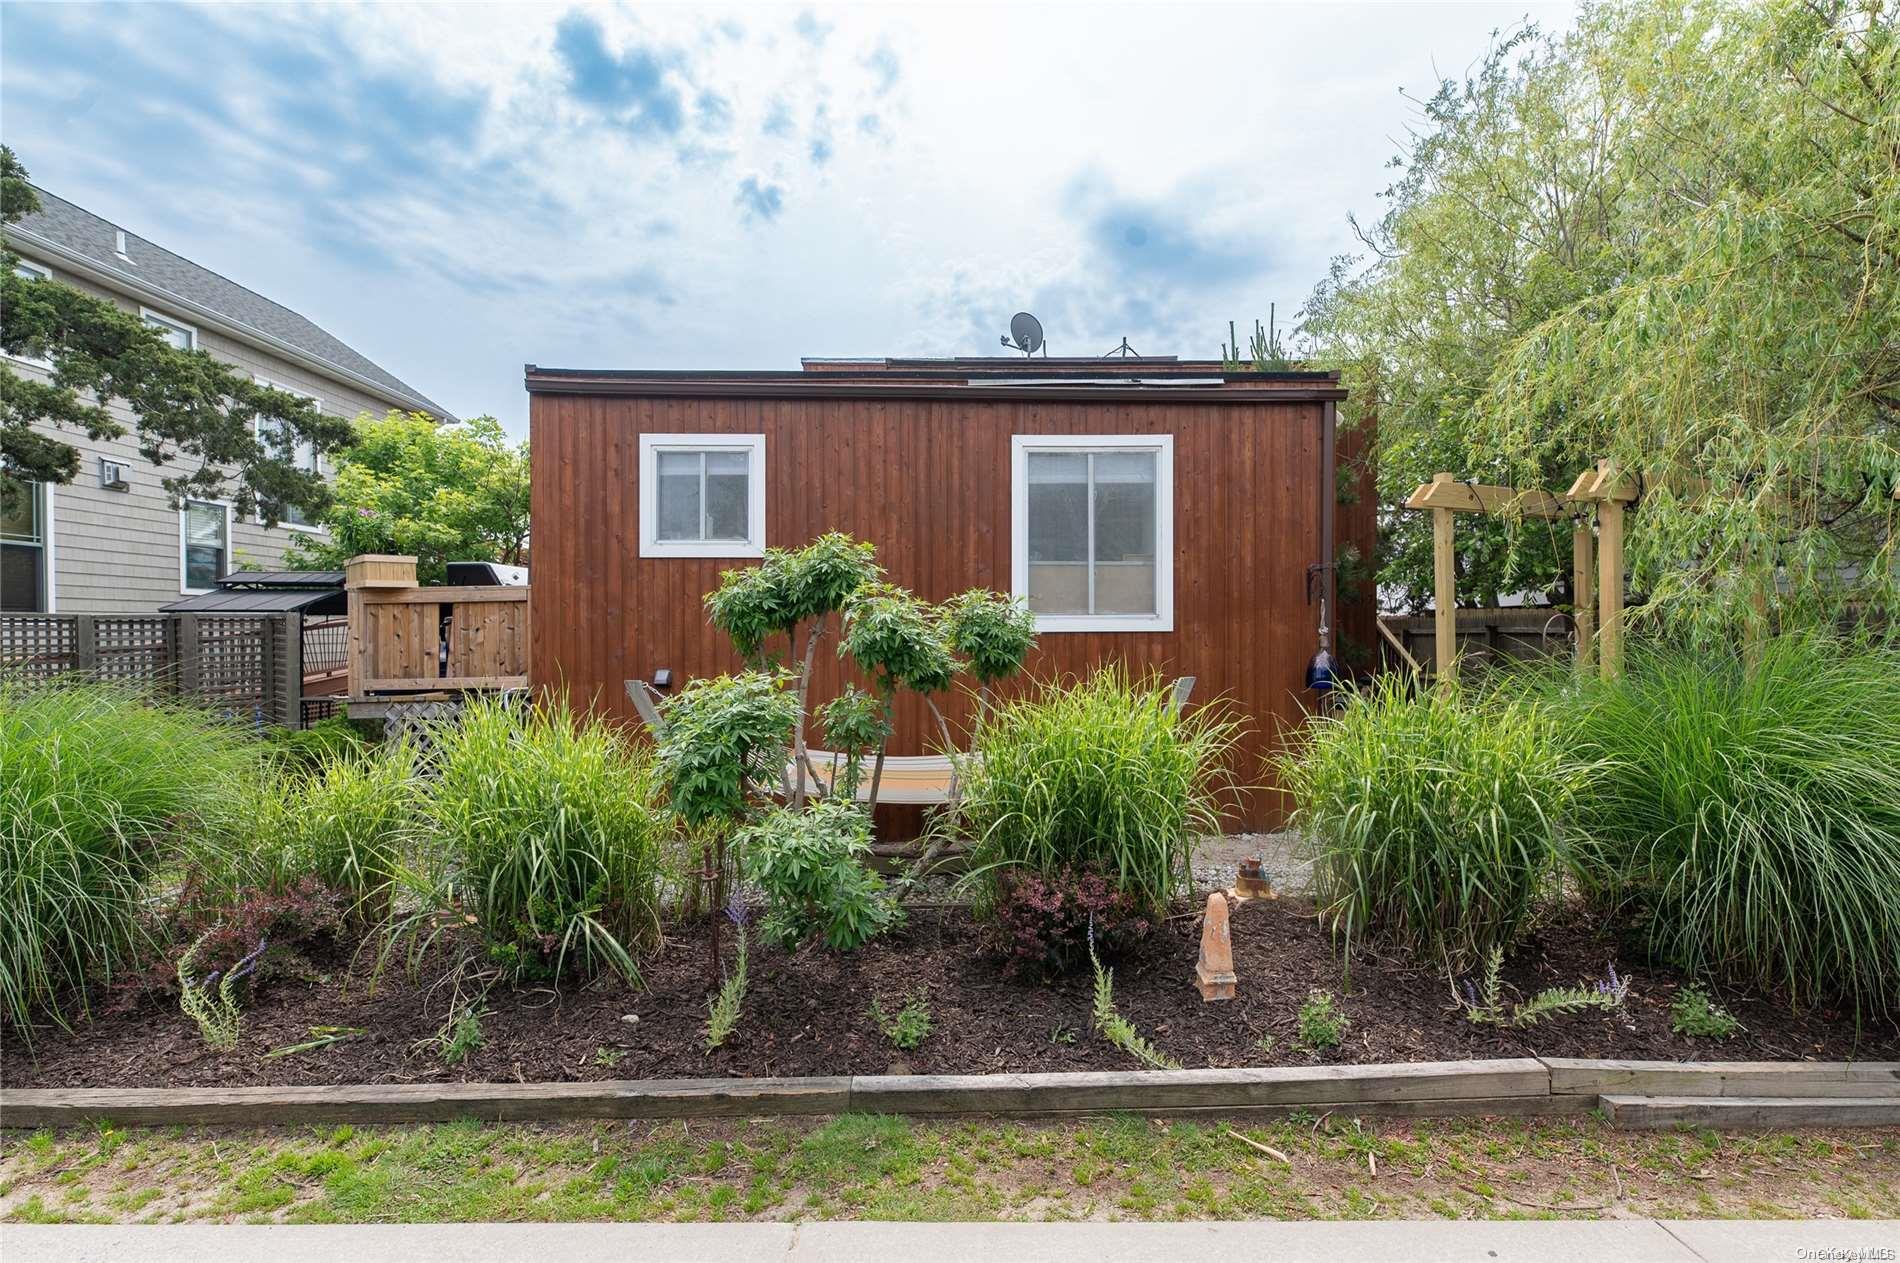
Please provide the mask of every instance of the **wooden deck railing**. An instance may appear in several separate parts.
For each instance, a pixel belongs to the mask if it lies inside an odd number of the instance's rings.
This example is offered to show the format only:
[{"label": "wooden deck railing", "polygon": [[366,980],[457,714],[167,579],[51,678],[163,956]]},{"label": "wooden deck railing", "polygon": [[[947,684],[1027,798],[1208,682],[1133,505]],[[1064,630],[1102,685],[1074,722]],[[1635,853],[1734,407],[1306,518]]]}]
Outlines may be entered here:
[{"label": "wooden deck railing", "polygon": [[418,587],[415,557],[364,555],[352,559],[347,566],[351,693],[356,696],[448,690],[498,690],[526,686],[530,648],[529,587],[463,586]]}]

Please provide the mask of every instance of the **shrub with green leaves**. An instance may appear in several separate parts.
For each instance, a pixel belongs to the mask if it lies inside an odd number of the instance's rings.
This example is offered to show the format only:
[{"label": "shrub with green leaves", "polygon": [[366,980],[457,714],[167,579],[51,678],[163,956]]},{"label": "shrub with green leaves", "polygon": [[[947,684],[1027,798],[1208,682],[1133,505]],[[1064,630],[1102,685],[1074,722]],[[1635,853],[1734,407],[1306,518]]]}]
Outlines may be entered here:
[{"label": "shrub with green leaves", "polygon": [[743,857],[747,874],[765,893],[769,906],[761,928],[764,935],[788,951],[815,937],[831,950],[852,950],[899,923],[902,912],[882,881],[864,862],[870,851],[869,814],[842,799],[825,798],[803,811],[781,808],[734,836],[734,846]]},{"label": "shrub with green leaves", "polygon": [[265,732],[266,761],[274,770],[283,774],[314,773],[337,761],[359,757],[374,747],[358,724],[345,718],[333,716],[301,729],[273,728]]},{"label": "shrub with green leaves", "polygon": [[[792,796],[794,805],[802,805],[806,796],[805,721],[816,648],[832,618],[859,589],[875,582],[880,574],[873,546],[832,531],[797,550],[770,548],[758,566],[723,572],[720,586],[704,600],[712,624],[727,634],[749,666],[759,670],[770,665],[765,645],[774,634],[786,635],[788,653],[797,655],[795,720],[791,740],[796,772]],[[802,652],[796,642],[800,626],[808,628]]]},{"label": "shrub with green leaves", "polygon": [[[907,590],[886,584],[871,584],[858,589],[846,603],[839,652],[872,679],[883,706],[887,730],[891,725],[895,695],[901,687],[922,694],[937,721],[945,745],[949,744],[948,729],[931,696],[947,688],[955,676],[956,662],[927,606]],[[889,732],[877,748],[868,800],[873,809],[878,802]]]},{"label": "shrub with green leaves", "polygon": [[1574,835],[1567,848],[1571,871],[1587,898],[1608,918],[1629,924],[1648,950],[1691,974],[1780,991],[1795,1005],[1842,999],[1863,1013],[1900,1014],[1900,659],[1900,652],[1802,634],[1768,640],[1752,669],[1743,654],[1689,653],[1657,648],[1631,653],[1624,677],[1566,686],[1556,694],[1573,758],[1605,768],[1595,788],[1576,802]]},{"label": "shrub with green leaves", "polygon": [[697,679],[663,704],[665,727],[658,741],[658,768],[674,811],[689,827],[715,820],[737,820],[745,812],[750,781],[776,785],[783,779],[785,759],[797,713],[797,699],[785,688],[785,677],[761,672]]},{"label": "shrub with green leaves", "polygon": [[870,1015],[887,1040],[898,1050],[915,1050],[929,1034],[933,1026],[926,989],[920,989],[906,998],[905,1004],[894,1014],[888,1013],[877,998],[873,997],[870,1007]]},{"label": "shrub with green leaves", "polygon": [[1707,990],[1696,984],[1688,984],[1680,990],[1671,1005],[1671,1028],[1674,1033],[1691,1037],[1726,1039],[1742,1029],[1740,1021],[1713,998]]},{"label": "shrub with green leaves", "polygon": [[1021,869],[1052,879],[1066,870],[1098,872],[1119,891],[1132,895],[1143,912],[1159,914],[1187,883],[1192,842],[1198,836],[1220,830],[1224,795],[1232,786],[1229,760],[1242,728],[1218,703],[1179,712],[1172,703],[1172,686],[1158,677],[1134,678],[1112,665],[1081,681],[1043,683],[1027,696],[995,705],[978,718],[971,740],[979,759],[970,760],[962,788],[962,823],[973,839],[971,879],[982,882],[992,904],[1006,870]]},{"label": "shrub with green leaves", "polygon": [[1353,691],[1336,714],[1314,717],[1277,763],[1282,784],[1296,799],[1293,826],[1304,832],[1314,853],[1314,894],[1324,922],[1348,944],[1369,936],[1393,943],[1424,959],[1464,970],[1479,966],[1492,950],[1518,941],[1539,899],[1553,888],[1559,825],[1587,776],[1564,757],[1554,719],[1537,701],[1462,690],[1447,680],[1423,691],[1392,675]]},{"label": "shrub with green leaves", "polygon": [[559,977],[570,970],[590,974],[607,968],[637,982],[636,955],[658,939],[657,891],[663,827],[651,805],[655,779],[652,757],[609,723],[573,714],[559,698],[532,707],[488,698],[468,705],[458,723],[441,731],[437,746],[437,776],[424,799],[447,868],[437,894],[475,918],[495,960],[517,976]]},{"label": "shrub with green leaves", "polygon": [[945,642],[978,681],[982,699],[986,705],[992,688],[997,682],[1019,672],[1036,641],[1036,621],[1025,600],[984,589],[973,589],[951,598],[939,607],[938,616]]},{"label": "shrub with green leaves", "polygon": [[177,855],[180,838],[196,832],[220,834],[235,827],[240,787],[257,769],[258,746],[240,731],[191,708],[159,701],[130,688],[101,683],[42,686],[0,680],[0,917],[0,1013],[21,1029],[41,1014],[63,1024],[86,1008],[88,993],[129,966],[146,941],[142,915],[148,880]]},{"label": "shrub with green leaves", "polygon": [[832,770],[836,793],[849,800],[854,800],[862,777],[862,762],[866,752],[882,748],[890,737],[892,726],[881,701],[855,686],[847,685],[837,697],[820,709],[819,716],[825,739],[834,753],[843,757],[843,768]]}]

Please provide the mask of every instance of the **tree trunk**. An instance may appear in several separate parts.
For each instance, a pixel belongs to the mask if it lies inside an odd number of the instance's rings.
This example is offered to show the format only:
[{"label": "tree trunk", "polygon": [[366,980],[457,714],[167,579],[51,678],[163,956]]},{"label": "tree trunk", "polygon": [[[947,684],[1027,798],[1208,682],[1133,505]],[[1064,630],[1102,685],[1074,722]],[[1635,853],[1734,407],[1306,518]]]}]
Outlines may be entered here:
[{"label": "tree trunk", "polygon": [[889,731],[894,724],[894,691],[883,694],[886,734],[880,742],[875,760],[870,791],[867,804],[867,813],[874,815],[875,808],[877,804],[889,738]]},{"label": "tree trunk", "polygon": [[725,906],[724,879],[724,838],[715,838],[708,841],[702,872],[705,886],[708,892],[709,954],[709,986],[715,991],[723,984],[720,920]]},{"label": "tree trunk", "polygon": [[[806,802],[806,716],[810,682],[817,645],[824,633],[828,615],[820,615],[814,622],[807,639],[797,689],[797,706],[793,745],[795,772],[793,803],[795,809],[802,810]],[[792,630],[795,638],[795,625]]]},{"label": "tree trunk", "polygon": [[944,744],[944,751],[946,756],[954,758],[957,752],[953,739],[944,716],[932,698],[926,696],[924,700],[938,727]]}]

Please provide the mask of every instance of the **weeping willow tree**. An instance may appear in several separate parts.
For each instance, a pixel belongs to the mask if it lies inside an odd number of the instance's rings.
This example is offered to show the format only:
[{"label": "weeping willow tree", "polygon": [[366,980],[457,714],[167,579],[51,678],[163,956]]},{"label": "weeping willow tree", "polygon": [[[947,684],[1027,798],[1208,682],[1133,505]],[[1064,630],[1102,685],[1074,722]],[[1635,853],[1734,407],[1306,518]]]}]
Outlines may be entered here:
[{"label": "weeping willow tree", "polygon": [[[1439,469],[1486,481],[1561,490],[1600,457],[1635,473],[1644,492],[1630,535],[1631,581],[1651,628],[1693,639],[1726,639],[1762,617],[1783,625],[1832,619],[1850,604],[1890,619],[1900,602],[1895,542],[1900,445],[1900,0],[1797,0],[1751,5],[1637,0],[1590,7],[1561,35],[1524,28],[1498,41],[1467,79],[1442,83],[1398,157],[1383,217],[1359,233],[1370,254],[1338,261],[1303,313],[1310,349],[1344,367],[1361,406],[1378,408],[1382,494],[1393,501]],[[1461,522],[1461,590],[1477,596],[1562,583],[1569,541],[1542,522]],[[1400,514],[1385,581],[1422,599],[1430,585],[1429,523]]]}]

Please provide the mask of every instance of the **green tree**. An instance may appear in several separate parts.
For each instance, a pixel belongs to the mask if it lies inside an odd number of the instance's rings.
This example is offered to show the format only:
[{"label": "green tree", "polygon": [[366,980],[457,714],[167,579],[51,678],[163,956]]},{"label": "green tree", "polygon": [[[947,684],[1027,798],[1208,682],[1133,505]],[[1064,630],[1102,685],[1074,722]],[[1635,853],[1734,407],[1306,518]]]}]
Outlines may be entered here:
[{"label": "green tree", "polygon": [[[1501,40],[1469,79],[1442,83],[1398,157],[1384,217],[1362,232],[1370,260],[1341,259],[1307,304],[1302,331],[1314,355],[1344,368],[1358,410],[1377,409],[1381,495],[1391,503],[1435,472],[1559,491],[1600,456],[1637,473],[1646,489],[1630,535],[1631,577],[1651,626],[1694,638],[1731,639],[1750,614],[1749,594],[1773,585],[1771,615],[1783,622],[1829,619],[1850,601],[1891,615],[1897,603],[1894,482],[1900,471],[1900,54],[1895,0],[1631,0],[1585,7],[1573,29],[1551,36],[1527,27]],[[1568,569],[1563,524],[1461,520],[1460,589],[1484,600],[1515,587],[1543,588]],[[1398,514],[1385,579],[1421,600],[1430,587],[1429,521]],[[1690,479],[1707,479],[1718,495],[1684,495]]]},{"label": "green tree", "polygon": [[797,677],[797,713],[793,737],[794,782],[791,795],[795,809],[805,804],[808,763],[806,729],[810,682],[818,643],[827,632],[831,616],[842,609],[851,595],[880,576],[874,546],[832,531],[798,550],[768,549],[760,565],[723,572],[720,587],[704,598],[711,623],[728,635],[743,658],[756,668],[766,665],[765,646],[772,635],[784,634],[790,651],[796,652],[800,624],[808,628]]},{"label": "green tree", "polygon": [[872,679],[885,713],[884,740],[880,742],[874,764],[867,809],[875,809],[886,757],[895,696],[900,686],[921,694],[934,716],[948,751],[951,745],[948,728],[931,695],[949,687],[958,666],[928,606],[905,589],[882,583],[860,587],[846,603],[839,652]]},{"label": "green tree", "polygon": [[520,563],[529,532],[529,459],[526,445],[510,445],[498,420],[485,416],[455,425],[440,425],[425,414],[393,411],[381,418],[359,417],[354,424],[355,442],[336,465],[330,506],[318,517],[329,536],[301,536],[292,547],[291,564],[330,569],[361,553],[416,555],[420,582],[441,582],[448,561],[483,560],[514,564]]},{"label": "green tree", "polygon": [[[700,874],[708,908],[719,909],[725,902],[728,832],[747,818],[754,787],[781,780],[798,704],[783,674],[751,671],[740,674],[695,680],[663,704],[664,727],[658,738],[658,765],[673,813],[691,831],[697,831],[702,844]],[[722,984],[719,912],[709,917],[709,986],[716,989]]]},{"label": "green tree", "polygon": [[979,706],[986,711],[996,682],[1020,672],[1037,639],[1035,618],[1026,601],[985,589],[972,589],[949,599],[937,609],[940,636],[979,683]]},{"label": "green tree", "polygon": [[[117,400],[131,410],[141,457],[176,470],[161,481],[175,501],[192,495],[229,499],[240,514],[256,515],[272,526],[292,507],[314,516],[326,506],[329,494],[320,476],[286,459],[295,445],[307,442],[323,453],[346,446],[352,436],[347,420],[324,415],[308,400],[260,384],[201,350],[177,350],[132,312],[67,284],[18,274],[18,258],[0,234],[0,349],[10,356],[48,361],[51,377],[25,376],[0,363],[0,502],[18,496],[24,482],[67,483],[79,472],[79,451],[48,431],[70,430],[97,441],[121,438],[128,430],[109,408]],[[26,171],[9,147],[0,146],[0,222],[12,223],[40,208]]]}]

